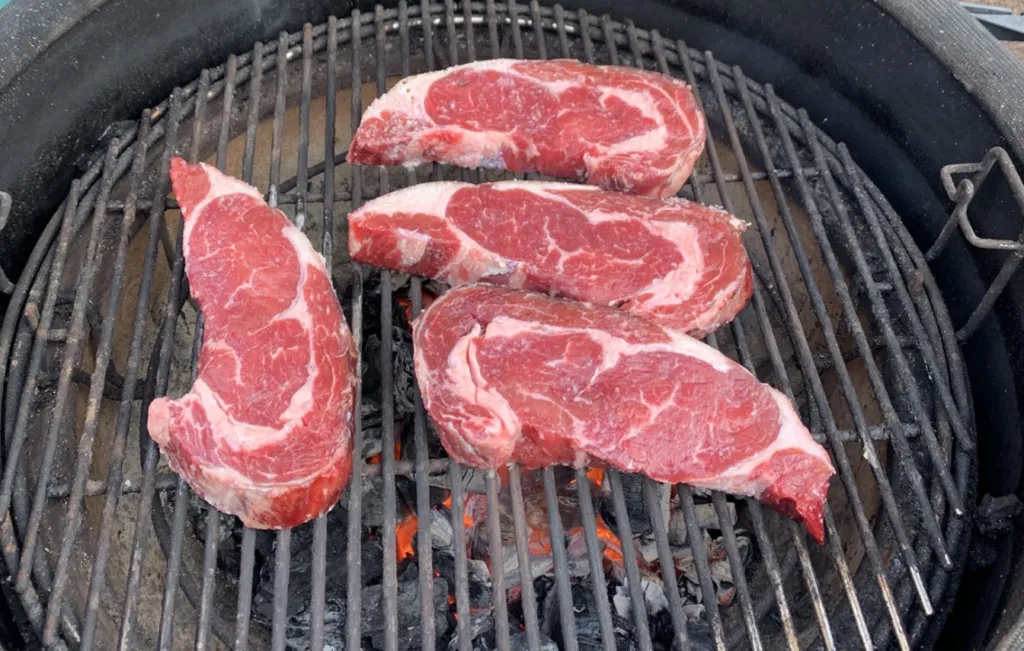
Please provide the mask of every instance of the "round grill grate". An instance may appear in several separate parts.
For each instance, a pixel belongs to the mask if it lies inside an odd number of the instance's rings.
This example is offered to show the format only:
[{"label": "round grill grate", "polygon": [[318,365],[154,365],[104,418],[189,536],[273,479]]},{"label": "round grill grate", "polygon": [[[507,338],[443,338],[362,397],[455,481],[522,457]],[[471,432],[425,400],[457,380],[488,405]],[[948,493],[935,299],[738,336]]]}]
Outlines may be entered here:
[{"label": "round grill grate", "polygon": [[[973,503],[971,414],[966,380],[949,317],[922,257],[896,214],[845,152],[798,112],[731,66],[629,24],[543,6],[488,3],[382,8],[279,37],[204,73],[133,124],[121,125],[47,227],[13,295],[0,335],[0,373],[6,380],[1,422],[6,451],[0,497],[3,551],[30,620],[46,643],[61,648],[330,648],[355,647],[536,648],[542,632],[569,650],[585,646],[663,648],[674,640],[691,648],[910,648],[933,634],[956,584],[966,544],[964,507]],[[737,320],[707,340],[792,397],[840,471],[830,491],[826,545],[818,549],[797,526],[749,501],[677,487],[669,494],[650,482],[610,472],[598,486],[584,472],[476,473],[446,461],[409,381],[407,319],[423,307],[423,280],[353,267],[345,255],[345,214],[364,201],[400,186],[435,179],[493,180],[501,174],[428,165],[417,170],[352,168],[343,153],[365,105],[400,77],[465,61],[499,57],[565,57],[658,70],[687,80],[698,90],[711,128],[708,148],[683,194],[730,210],[753,225],[744,237],[758,276],[754,299]],[[275,534],[245,530],[233,518],[212,514],[168,469],[144,431],[146,407],[153,396],[188,390],[203,322],[186,296],[176,205],[168,195],[168,158],[175,154],[209,162],[258,186],[303,229],[325,256],[362,351],[364,378],[354,478],[339,507],[313,524]],[[507,563],[490,563],[492,602],[479,607],[470,593],[479,561],[463,554],[466,546],[508,550],[519,563],[534,562],[528,520],[538,512],[552,541],[579,529],[592,572],[580,580],[572,548],[553,543],[546,555],[555,581],[518,584]],[[448,494],[452,522],[463,522],[477,494],[492,516],[471,531],[455,526],[451,582],[435,560],[433,515]],[[633,621],[620,605],[643,606],[649,585],[669,585],[660,614]],[[612,522],[624,560],[617,569],[602,558],[600,516]],[[680,565],[679,533],[712,547]],[[418,533],[414,558],[396,560],[403,531]],[[440,620],[434,604],[448,589],[456,602]],[[494,624],[490,634],[473,639],[481,618]],[[591,615],[578,605],[584,591]]]}]

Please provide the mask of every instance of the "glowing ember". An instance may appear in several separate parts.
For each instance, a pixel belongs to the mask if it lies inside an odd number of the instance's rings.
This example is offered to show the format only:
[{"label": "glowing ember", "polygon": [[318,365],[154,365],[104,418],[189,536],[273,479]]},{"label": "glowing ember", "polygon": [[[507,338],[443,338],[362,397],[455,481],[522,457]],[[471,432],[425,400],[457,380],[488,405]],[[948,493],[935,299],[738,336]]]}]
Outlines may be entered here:
[{"label": "glowing ember", "polygon": [[414,555],[413,543],[413,539],[417,531],[418,525],[418,519],[414,514],[396,525],[396,556],[399,561]]},{"label": "glowing ember", "polygon": [[604,469],[598,468],[593,468],[587,471],[587,476],[590,481],[594,486],[599,487],[602,485],[604,477]]},{"label": "glowing ember", "polygon": [[[467,529],[472,528],[475,524],[475,520],[465,509],[466,498],[464,496],[463,503],[463,514],[464,528]],[[451,511],[452,507],[452,497],[450,492],[448,496],[442,503],[442,505]]]},{"label": "glowing ember", "polygon": [[604,556],[609,560],[615,563],[622,563],[624,559],[621,548],[620,541],[610,528],[607,527],[602,518],[598,515],[596,524],[597,526],[597,535],[605,544]]},{"label": "glowing ember", "polygon": [[[398,299],[398,303],[402,307],[408,321],[413,321],[412,310],[412,303],[410,298],[403,297]],[[425,291],[422,296],[423,297],[422,306],[423,309],[428,308],[435,298],[430,294]]]},{"label": "glowing ember", "polygon": [[551,551],[551,541],[548,532],[540,530],[532,529],[529,536],[528,543],[528,548],[531,554],[538,555],[546,554]]},{"label": "glowing ember", "polygon": [[[378,465],[382,463],[383,459],[382,453],[377,453],[367,458],[366,463],[370,465]],[[401,452],[401,447],[400,443],[395,443],[394,448],[394,458],[399,460]]]}]

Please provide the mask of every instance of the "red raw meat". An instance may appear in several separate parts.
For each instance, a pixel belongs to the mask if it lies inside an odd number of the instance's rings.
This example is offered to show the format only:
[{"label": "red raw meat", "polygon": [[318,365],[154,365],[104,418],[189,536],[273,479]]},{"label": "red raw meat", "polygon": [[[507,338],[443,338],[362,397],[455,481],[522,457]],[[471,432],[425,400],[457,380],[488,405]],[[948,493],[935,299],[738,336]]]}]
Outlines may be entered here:
[{"label": "red raw meat", "polygon": [[657,197],[673,196],[680,189],[704,149],[705,124],[689,85],[659,73],[614,66],[592,66],[572,60],[532,61],[501,59],[472,63],[402,79],[391,91],[374,101],[365,114],[347,155],[350,163],[381,165],[410,164],[433,161],[468,167],[502,168],[515,172],[535,171],[552,176],[582,180],[607,189]]},{"label": "red raw meat", "polygon": [[479,185],[451,182],[421,184],[380,197],[349,215],[348,252],[359,262],[435,278],[456,286],[481,281],[544,292],[602,305],[616,306],[699,337],[730,321],[748,302],[753,288],[751,267],[740,236],[745,224],[722,211],[681,199],[660,200],[623,194],[575,184],[513,181]]},{"label": "red raw meat", "polygon": [[816,539],[823,540],[823,506],[833,469],[826,451],[813,440],[789,401],[719,352],[688,336],[625,312],[491,286],[474,285],[451,290],[429,307],[414,324],[415,370],[426,406],[450,455],[462,464],[489,469],[513,460],[532,468],[553,464],[582,465],[598,463],[660,480],[753,496],[803,524]]},{"label": "red raw meat", "polygon": [[335,295],[325,263],[306,238],[281,212],[268,206],[256,189],[205,164],[190,165],[175,157],[170,168],[173,187],[184,218],[184,253],[191,294],[205,316],[203,344],[198,363],[198,376],[190,392],[179,399],[158,398],[149,407],[148,432],[195,492],[221,511],[239,516],[246,526],[264,529],[286,528],[306,522],[328,511],[338,500],[351,472],[356,348]]}]

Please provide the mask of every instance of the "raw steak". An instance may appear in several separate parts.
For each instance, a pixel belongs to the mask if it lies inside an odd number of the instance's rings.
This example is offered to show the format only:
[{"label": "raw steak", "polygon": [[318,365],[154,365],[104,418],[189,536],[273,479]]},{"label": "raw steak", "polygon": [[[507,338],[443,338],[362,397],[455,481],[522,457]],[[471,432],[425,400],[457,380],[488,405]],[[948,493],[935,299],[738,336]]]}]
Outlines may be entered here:
[{"label": "raw steak", "polygon": [[175,157],[171,169],[173,187],[184,218],[184,253],[191,294],[206,318],[197,378],[190,392],[179,399],[158,398],[149,407],[148,432],[195,492],[221,511],[239,516],[246,526],[257,528],[284,528],[300,524],[327,512],[338,500],[351,472],[355,347],[323,260],[306,238],[280,211],[268,207],[257,190],[204,164],[190,165]]},{"label": "raw steak", "polygon": [[379,165],[416,164],[429,160],[462,166],[501,168],[516,172],[534,171],[553,176],[583,180],[606,189],[657,197],[673,196],[683,185],[704,148],[705,125],[689,86],[662,74],[617,66],[592,66],[572,60],[532,61],[502,59],[472,63],[402,79],[391,91],[374,101],[365,114],[347,155],[350,163]]},{"label": "raw steak", "polygon": [[823,540],[823,506],[833,469],[826,451],[814,441],[787,399],[720,353],[690,337],[625,312],[486,285],[473,285],[451,290],[432,304],[414,324],[415,371],[425,404],[450,455],[461,463],[489,469],[513,460],[530,467],[554,464],[596,464],[644,474],[659,481],[683,483],[755,497],[803,524],[816,539]]},{"label": "raw steak", "polygon": [[514,181],[480,185],[451,182],[417,185],[373,200],[349,216],[348,248],[353,260],[433,278],[455,285],[483,281],[555,294],[597,304],[617,306],[700,337],[732,319],[749,300],[753,288],[750,264],[740,236],[744,223],[721,211],[681,199],[662,200],[633,196],[575,184]]}]

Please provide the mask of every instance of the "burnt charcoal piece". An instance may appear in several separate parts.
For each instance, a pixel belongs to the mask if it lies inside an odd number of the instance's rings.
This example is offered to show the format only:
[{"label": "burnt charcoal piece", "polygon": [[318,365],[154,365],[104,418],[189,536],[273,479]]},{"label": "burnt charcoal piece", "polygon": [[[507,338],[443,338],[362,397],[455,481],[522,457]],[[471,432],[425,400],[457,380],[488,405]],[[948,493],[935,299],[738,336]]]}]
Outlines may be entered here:
[{"label": "burnt charcoal piece", "polygon": [[1012,531],[1014,519],[1021,515],[1024,507],[1019,499],[1014,494],[998,497],[994,497],[987,493],[981,501],[975,516],[975,527],[981,535],[991,538],[996,538],[1007,534]]},{"label": "burnt charcoal piece", "polygon": [[[379,364],[381,344],[381,272],[364,268],[363,291],[362,340],[362,412],[365,441],[380,439],[382,422],[381,403],[383,394],[382,379]],[[413,370],[413,356],[411,330],[405,310],[399,300],[401,292],[397,291],[393,294],[392,307],[392,345],[394,400],[395,419],[399,423],[414,413],[415,381]],[[334,276],[346,317],[351,323],[351,262],[334,267]]]},{"label": "burnt charcoal piece", "polygon": [[[511,642],[510,647],[511,651],[526,651],[530,648],[526,631],[520,631],[511,636]],[[548,637],[542,634],[540,640],[539,651],[558,651],[559,647],[555,642]]]},{"label": "burnt charcoal piece", "polygon": [[[678,651],[679,647],[675,645],[675,631],[673,627],[670,612],[666,609],[659,612],[649,618],[650,631],[653,648],[657,651]],[[687,636],[690,651],[713,651],[715,646],[710,627],[705,619],[695,621],[687,619]]]},{"label": "burnt charcoal piece", "polygon": [[[622,491],[633,535],[645,534],[652,532],[652,524],[647,510],[646,499],[644,492],[644,476],[620,472]],[[601,501],[601,514],[607,524],[617,532],[617,521],[615,517],[615,510],[612,496],[608,495]]]},{"label": "burnt charcoal piece", "polygon": [[[579,648],[584,651],[598,651],[604,648],[598,613],[589,579],[572,579],[571,586],[576,631]],[[565,648],[555,590],[552,586],[547,589],[540,612],[544,620],[541,624],[541,629],[544,633],[550,631],[550,638],[561,648]],[[638,649],[632,622],[612,612],[611,616],[615,638],[616,651],[634,651]]]},{"label": "burnt charcoal piece", "polygon": [[710,625],[705,617],[697,620],[693,620],[687,617],[687,631],[690,651],[713,651],[716,647],[713,634]]},{"label": "burnt charcoal piece", "polygon": [[[363,517],[362,522],[364,526],[373,527],[383,527],[384,505],[384,478],[379,475],[371,477],[364,477],[360,483],[362,490]],[[396,522],[401,522],[411,514],[411,510],[406,506],[402,499],[397,499],[395,509]]]},{"label": "burnt charcoal piece", "polygon": [[[470,560],[468,571],[468,582],[470,607],[476,609],[489,607],[492,599],[492,593],[489,577],[478,571],[474,571],[476,565]],[[456,583],[455,576],[454,558],[450,551],[441,549],[435,549],[433,555],[433,568],[436,573],[454,587]]]},{"label": "burnt charcoal piece", "polygon": [[[398,625],[398,649],[407,649],[420,646],[421,637],[419,584],[415,581],[399,582],[397,603]],[[374,649],[384,649],[384,626],[385,622],[382,585],[366,587],[363,592],[361,614],[363,625],[363,633],[371,638]],[[447,616],[449,583],[443,579],[435,577],[433,589],[434,618],[435,634],[439,636],[446,633],[448,620]]]},{"label": "burnt charcoal piece", "polygon": [[[291,536],[291,557],[288,590],[288,616],[292,617],[307,609],[312,592],[312,544],[315,524],[311,522],[293,529]],[[344,509],[339,505],[328,514],[328,531],[326,555],[326,598],[331,599],[344,599],[348,574],[346,526],[347,520]],[[273,614],[274,563],[273,559],[276,546],[275,536],[267,560],[260,570],[252,604],[252,615],[254,620],[269,623]],[[361,564],[362,580],[364,585],[380,583],[383,575],[383,550],[379,541],[364,539],[361,545]],[[302,626],[296,623],[297,629]]]},{"label": "burnt charcoal piece", "polygon": [[[473,611],[470,617],[469,634],[473,651],[490,651],[496,648],[493,612],[487,609]],[[448,645],[448,651],[456,651],[459,646],[458,634],[454,630]]]},{"label": "burnt charcoal piece", "polygon": [[[418,582],[403,582],[398,585],[397,613],[398,617],[398,649],[403,650],[420,647],[420,612]],[[384,615],[381,584],[365,587],[362,593],[360,624],[364,648],[384,649]],[[347,627],[347,604],[344,598],[329,596],[326,603],[324,619],[324,649],[344,650]],[[301,612],[289,616],[286,628],[286,639],[288,651],[310,651],[309,632],[312,616],[305,606]],[[434,625],[438,637],[446,635],[448,626],[447,583],[441,579],[434,579]]]}]

